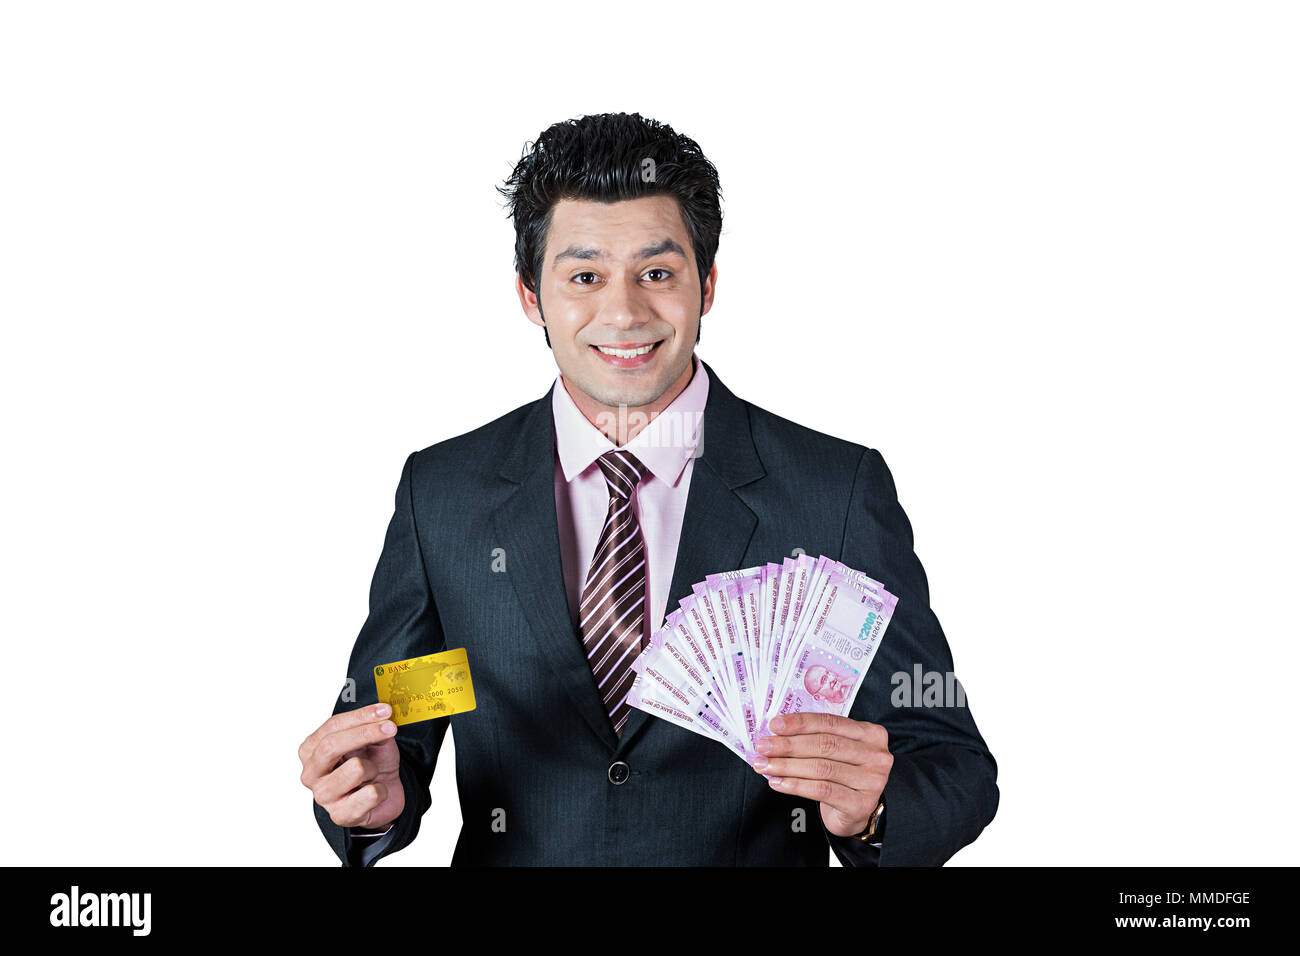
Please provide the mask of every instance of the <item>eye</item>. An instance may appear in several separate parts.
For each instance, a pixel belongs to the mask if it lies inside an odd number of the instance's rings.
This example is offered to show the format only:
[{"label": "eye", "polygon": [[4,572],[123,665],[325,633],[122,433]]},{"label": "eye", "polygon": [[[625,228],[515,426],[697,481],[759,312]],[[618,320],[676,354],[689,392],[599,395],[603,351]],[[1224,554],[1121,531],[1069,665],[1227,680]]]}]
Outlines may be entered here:
[{"label": "eye", "polygon": [[596,273],[588,271],[586,272],[580,273],[573,277],[573,281],[577,281],[580,284],[593,284],[592,282],[586,281],[580,281],[589,276],[592,280],[600,278]]},{"label": "eye", "polygon": [[650,278],[653,274],[658,274],[662,276],[662,280],[657,281],[663,281],[671,277],[672,273],[667,270],[660,268],[652,268],[646,272],[645,277]]}]

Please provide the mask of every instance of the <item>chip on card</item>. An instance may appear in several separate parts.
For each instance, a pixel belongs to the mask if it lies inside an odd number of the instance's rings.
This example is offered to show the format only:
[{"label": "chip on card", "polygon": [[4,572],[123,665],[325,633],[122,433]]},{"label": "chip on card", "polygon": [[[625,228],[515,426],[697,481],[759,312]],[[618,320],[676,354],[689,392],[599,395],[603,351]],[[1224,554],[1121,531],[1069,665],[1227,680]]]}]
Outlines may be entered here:
[{"label": "chip on card", "polygon": [[378,700],[390,704],[393,710],[392,722],[401,725],[471,711],[476,705],[465,648],[375,666],[374,671]]}]

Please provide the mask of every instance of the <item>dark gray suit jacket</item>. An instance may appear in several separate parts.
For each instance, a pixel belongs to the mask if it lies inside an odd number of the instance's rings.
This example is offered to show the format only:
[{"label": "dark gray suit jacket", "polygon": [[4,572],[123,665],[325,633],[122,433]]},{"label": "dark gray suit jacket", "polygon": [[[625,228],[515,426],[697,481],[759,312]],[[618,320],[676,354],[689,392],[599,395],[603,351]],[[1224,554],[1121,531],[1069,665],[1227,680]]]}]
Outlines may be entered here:
[{"label": "dark gray suit jacket", "polygon": [[[455,648],[466,647],[478,706],[469,713],[402,726],[397,736],[407,806],[390,831],[379,839],[355,839],[312,803],[323,834],[345,865],[366,865],[411,843],[430,804],[429,787],[443,735],[454,727],[457,783],[463,823],[451,864],[827,865],[827,843],[846,865],[939,865],[979,835],[997,808],[996,764],[966,707],[893,707],[891,674],[953,670],[949,647],[929,603],[928,584],[888,468],[879,452],[798,425],[737,398],[706,363],[710,386],[702,429],[702,453],[693,467],[668,610],[710,573],[781,561],[795,549],[836,558],[882,582],[899,602],[850,717],[884,724],[895,759],[886,789],[885,837],[880,851],[825,832],[817,803],[772,791],[765,779],[721,745],[634,709],[619,740],[612,732],[566,601],[554,493],[554,430],[550,393],[475,430],[409,455],[397,487],[395,509],[372,582],[369,613],[352,650],[347,674],[356,681],[357,701],[336,703],[334,713],[375,702],[374,665]],[[617,760],[631,767],[625,783],[612,784],[608,769]],[[494,552],[505,556],[505,571],[493,571]]]}]

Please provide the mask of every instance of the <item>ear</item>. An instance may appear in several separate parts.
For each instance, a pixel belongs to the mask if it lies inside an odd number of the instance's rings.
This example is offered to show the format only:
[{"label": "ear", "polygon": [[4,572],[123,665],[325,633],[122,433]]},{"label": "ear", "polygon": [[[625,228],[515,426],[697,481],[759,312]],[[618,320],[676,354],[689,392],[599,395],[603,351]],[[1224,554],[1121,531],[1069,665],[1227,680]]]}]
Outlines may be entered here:
[{"label": "ear", "polygon": [[545,322],[542,317],[537,294],[527,288],[523,282],[521,275],[517,271],[516,276],[516,290],[524,312],[530,321],[539,326],[545,327]]},{"label": "ear", "polygon": [[716,258],[705,280],[702,298],[702,307],[701,316],[708,313],[712,305],[715,290],[717,274],[717,265]]}]

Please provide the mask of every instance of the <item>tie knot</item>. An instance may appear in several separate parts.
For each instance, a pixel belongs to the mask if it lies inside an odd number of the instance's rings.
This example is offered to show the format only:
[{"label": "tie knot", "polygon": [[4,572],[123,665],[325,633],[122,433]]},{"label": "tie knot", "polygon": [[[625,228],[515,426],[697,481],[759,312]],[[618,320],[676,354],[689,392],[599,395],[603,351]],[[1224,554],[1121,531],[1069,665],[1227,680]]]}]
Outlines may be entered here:
[{"label": "tie knot", "polygon": [[646,473],[646,466],[632,454],[624,450],[615,450],[601,455],[596,461],[603,473],[612,496],[629,499],[633,490]]}]

